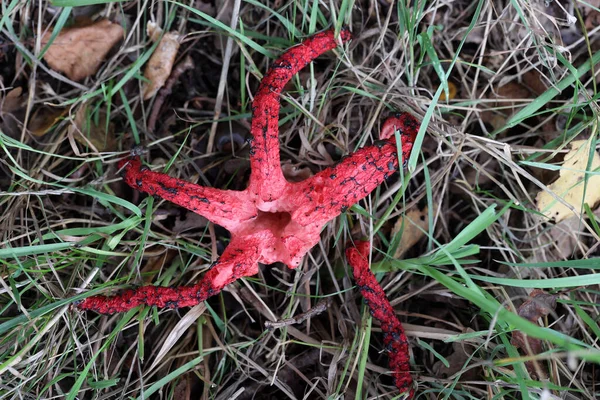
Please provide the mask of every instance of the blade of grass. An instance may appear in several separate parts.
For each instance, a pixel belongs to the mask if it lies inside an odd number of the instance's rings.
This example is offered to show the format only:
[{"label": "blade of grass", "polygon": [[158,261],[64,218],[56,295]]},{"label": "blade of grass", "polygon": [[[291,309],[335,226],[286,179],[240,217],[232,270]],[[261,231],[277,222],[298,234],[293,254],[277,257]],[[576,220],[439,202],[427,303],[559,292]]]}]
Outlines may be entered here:
[{"label": "blade of grass", "polygon": [[104,4],[115,3],[119,3],[129,1],[127,0],[51,0],[51,4],[56,7],[76,7],[92,5]]},{"label": "blade of grass", "polygon": [[530,279],[525,280],[521,279],[502,278],[496,277],[490,277],[475,275],[471,275],[471,278],[480,281],[506,286],[525,288],[549,289],[558,288],[581,287],[600,284],[600,274],[587,274],[583,275],[558,278]]}]

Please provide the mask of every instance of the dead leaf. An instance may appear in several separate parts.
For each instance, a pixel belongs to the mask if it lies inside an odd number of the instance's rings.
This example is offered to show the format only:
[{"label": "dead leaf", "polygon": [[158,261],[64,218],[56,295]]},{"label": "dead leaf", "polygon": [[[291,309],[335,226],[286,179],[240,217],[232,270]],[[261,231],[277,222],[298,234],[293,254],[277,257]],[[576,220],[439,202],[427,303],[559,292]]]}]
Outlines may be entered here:
[{"label": "dead leaf", "polygon": [[583,226],[581,219],[577,216],[572,216],[552,226],[549,230],[549,236],[553,239],[554,249],[553,249],[556,254],[556,259],[567,259],[572,257],[578,248],[578,244],[583,245],[581,242],[580,237]]},{"label": "dead leaf", "polygon": [[182,378],[180,375],[178,383],[175,386],[173,390],[173,399],[187,400],[191,399],[192,387],[192,380],[194,375],[191,373],[186,373]]},{"label": "dead leaf", "polygon": [[300,182],[314,175],[312,171],[309,167],[301,167],[297,164],[293,164],[290,162],[284,162],[281,166],[284,176],[289,182]]},{"label": "dead leaf", "polygon": [[[467,348],[471,351],[473,351],[473,347],[461,342],[453,342],[452,345],[453,352],[445,358],[448,363],[448,368],[441,360],[434,363],[432,368],[436,377],[444,379],[448,378],[465,369],[465,364],[472,354],[467,353]],[[461,380],[472,380],[476,379],[480,370],[479,368],[467,368],[461,375]]]},{"label": "dead leaf", "polygon": [[[85,26],[65,28],[61,31],[45,53],[43,58],[52,69],[62,72],[69,78],[75,81],[79,81],[96,73],[109,51],[117,42],[123,38],[123,28],[119,25],[105,19]],[[48,29],[42,39],[42,47],[48,43],[52,34],[52,29]]]},{"label": "dead leaf", "polygon": [[209,221],[204,217],[192,212],[186,212],[184,221],[179,215],[176,219],[172,231],[177,234],[181,234],[187,231],[191,230],[202,229],[206,227]]},{"label": "dead leaf", "polygon": [[28,128],[32,135],[36,137],[41,137],[50,131],[64,116],[68,110],[67,108],[61,108],[41,107],[35,110],[28,124]]},{"label": "dead leaf", "polygon": [[[171,73],[180,44],[179,40],[181,36],[176,32],[169,32],[164,35],[155,50],[147,64],[144,72],[144,76],[150,83],[144,83],[143,92],[143,99],[147,100],[153,97],[164,85]],[[147,32],[153,41],[157,40],[162,31],[154,24],[149,23],[147,27]]]},{"label": "dead leaf", "polygon": [[545,92],[548,88],[548,86],[542,78],[541,74],[537,69],[532,69],[523,74],[522,79],[523,84],[536,96],[539,96]]},{"label": "dead leaf", "polygon": [[419,242],[428,230],[428,208],[427,206],[422,210],[414,209],[409,211],[403,216],[399,217],[396,223],[392,229],[391,237],[393,238],[402,231],[402,234],[399,245],[394,254],[394,258],[402,258],[406,252]]},{"label": "dead leaf", "polygon": [[12,113],[22,108],[25,102],[26,98],[22,94],[22,87],[16,87],[11,90],[4,96],[0,102],[0,116]]},{"label": "dead leaf", "polygon": [[[457,85],[452,82],[448,82],[448,99],[451,100],[455,98],[457,93]],[[446,101],[446,92],[444,89],[441,94],[439,98],[440,101]]]},{"label": "dead leaf", "polygon": [[[584,182],[584,171],[586,170],[590,153],[591,140],[581,140],[571,142],[571,149],[566,156],[558,179],[548,187],[555,195],[561,198],[568,204],[576,210],[581,209],[583,203],[587,203],[592,209],[600,200],[600,175],[590,175],[586,185]],[[537,207],[545,215],[559,222],[574,214],[567,206],[558,201],[546,191],[542,190],[538,194],[536,198]],[[593,151],[593,158],[589,171],[597,170],[600,166],[600,157],[596,151]]]},{"label": "dead leaf", "polygon": [[589,0],[582,4],[589,6],[582,9],[585,15],[584,22],[585,27],[588,31],[592,30],[597,27],[600,23],[600,13],[596,9],[600,8],[600,1],[596,0]]},{"label": "dead leaf", "polygon": [[143,283],[146,285],[152,284],[154,279],[162,269],[164,266],[169,266],[177,254],[177,252],[170,249],[166,251],[159,254],[153,255],[149,258],[144,266],[140,272],[143,277]]},{"label": "dead leaf", "polygon": [[87,105],[83,105],[78,109],[73,122],[69,127],[68,132],[76,140],[84,146],[93,146],[99,152],[114,151],[116,148],[116,140],[114,134],[114,125],[111,121],[107,123],[107,116],[104,110],[98,111],[98,115],[92,115],[88,110]]},{"label": "dead leaf", "polygon": [[518,315],[528,320],[533,323],[537,323],[538,319],[550,314],[556,307],[556,302],[557,296],[545,293],[543,290],[533,289],[528,298],[518,309]]},{"label": "dead leaf", "polygon": [[491,125],[494,129],[498,129],[502,127],[506,124],[507,119],[517,111],[516,106],[517,103],[509,100],[518,100],[529,99],[531,96],[529,89],[517,82],[513,81],[498,87],[494,92],[489,94],[487,98],[498,100],[490,104],[490,108],[495,109],[482,112],[481,117],[482,121]]},{"label": "dead leaf", "polygon": [[[529,297],[517,310],[518,315],[526,319],[535,324],[537,324],[538,319],[548,315],[556,308],[556,300],[557,296],[548,294],[541,290],[535,289],[530,293]],[[514,331],[512,335],[511,344],[520,349],[525,354],[529,356],[533,356],[541,354],[543,350],[541,339],[533,338],[529,337],[520,331]],[[545,379],[547,375],[546,369],[535,360],[525,362],[525,365],[531,375],[535,375],[539,379]]]},{"label": "dead leaf", "polygon": [[25,117],[25,105],[28,97],[22,94],[23,90],[20,86],[9,91],[4,96],[0,98],[0,131],[9,136],[15,138],[19,136],[23,126],[23,121]]}]

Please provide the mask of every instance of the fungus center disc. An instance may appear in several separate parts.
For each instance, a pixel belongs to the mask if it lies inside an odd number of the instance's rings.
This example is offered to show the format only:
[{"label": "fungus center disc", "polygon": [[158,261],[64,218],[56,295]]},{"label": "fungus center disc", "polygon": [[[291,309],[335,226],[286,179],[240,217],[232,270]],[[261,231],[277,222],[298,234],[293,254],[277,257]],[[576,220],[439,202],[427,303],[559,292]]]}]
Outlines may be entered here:
[{"label": "fungus center disc", "polygon": [[260,230],[264,229],[268,230],[272,232],[274,236],[280,236],[285,229],[291,221],[291,214],[287,212],[264,212],[259,210],[258,213],[257,218],[255,219],[253,224],[256,230]]}]

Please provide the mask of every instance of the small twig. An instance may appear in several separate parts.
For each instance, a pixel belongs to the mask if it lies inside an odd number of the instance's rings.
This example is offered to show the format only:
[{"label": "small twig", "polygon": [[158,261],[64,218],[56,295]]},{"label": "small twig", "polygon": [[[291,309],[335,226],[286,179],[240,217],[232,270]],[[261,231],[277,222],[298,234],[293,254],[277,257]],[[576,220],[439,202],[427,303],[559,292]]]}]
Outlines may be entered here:
[{"label": "small twig", "polygon": [[294,317],[281,320],[277,321],[266,321],[265,326],[267,329],[272,330],[285,327],[291,325],[299,324],[312,317],[318,315],[322,313],[329,307],[330,301],[329,299],[324,299],[317,303],[314,307],[310,309],[306,312],[298,315]]},{"label": "small twig", "polygon": [[165,100],[172,92],[173,87],[179,80],[181,75],[188,70],[194,68],[194,63],[191,57],[188,55],[179,63],[176,66],[171,73],[163,88],[159,92],[154,103],[148,122],[147,127],[149,132],[154,132],[159,114],[163,104],[164,104]]}]

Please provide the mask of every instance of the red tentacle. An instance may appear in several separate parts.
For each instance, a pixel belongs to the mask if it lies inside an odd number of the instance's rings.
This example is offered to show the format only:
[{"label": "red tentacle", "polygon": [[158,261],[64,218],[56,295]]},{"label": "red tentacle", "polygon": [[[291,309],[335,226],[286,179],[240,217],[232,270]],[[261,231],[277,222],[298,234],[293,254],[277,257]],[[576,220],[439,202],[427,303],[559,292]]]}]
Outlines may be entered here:
[{"label": "red tentacle", "polygon": [[101,295],[89,297],[77,305],[80,310],[91,310],[103,314],[110,314],[127,311],[141,305],[175,308],[195,306],[209,297],[217,294],[227,285],[242,277],[252,276],[258,273],[258,260],[263,248],[263,241],[258,237],[246,237],[238,239],[233,239],[221,257],[204,276],[197,285],[173,287],[145,286],[134,289],[128,289],[116,295],[110,296]]},{"label": "red tentacle", "polygon": [[294,202],[294,219],[301,225],[314,225],[320,227],[368,195],[398,168],[398,157],[394,131],[399,129],[402,146],[402,161],[406,162],[412,149],[419,127],[418,121],[408,113],[401,113],[387,119],[384,123],[380,135],[382,140],[371,146],[364,147],[346,157],[338,164],[321,172],[306,180],[292,185],[288,190],[296,195],[288,197]]},{"label": "red tentacle", "polygon": [[381,323],[381,328],[384,334],[384,343],[389,355],[389,364],[394,376],[396,386],[402,392],[406,392],[411,400],[414,395],[413,381],[410,374],[409,353],[409,344],[403,327],[398,319],[383,290],[369,268],[369,256],[370,246],[369,242],[356,242],[355,247],[346,249],[346,257],[353,270],[354,277],[367,305],[370,309],[371,315]]},{"label": "red tentacle", "polygon": [[198,185],[160,173],[151,171],[142,165],[138,157],[121,161],[119,165],[122,169],[123,178],[127,184],[136,189],[152,195],[156,195],[205,217],[212,222],[229,230],[243,222],[256,217],[256,209],[248,199],[246,192],[222,190]]},{"label": "red tentacle", "polygon": [[[268,202],[276,200],[281,196],[287,184],[280,167],[278,126],[280,105],[280,95],[285,85],[297,72],[323,53],[338,46],[333,30],[318,33],[296,46],[290,49],[274,62],[269,70],[263,78],[254,99],[252,107],[252,123],[251,132],[253,136],[251,151],[251,175],[248,190],[263,201]],[[350,41],[351,35],[348,30],[342,30],[339,37],[342,42]]]}]

